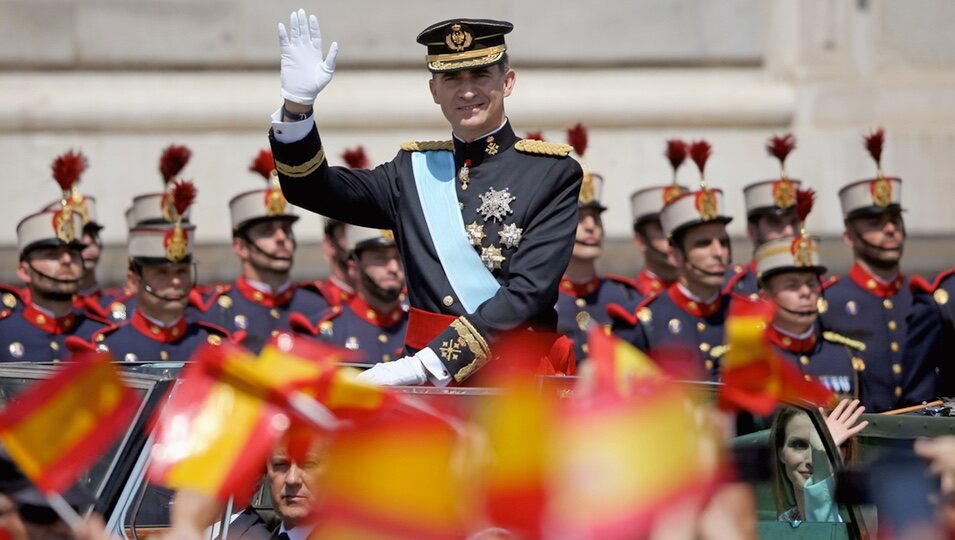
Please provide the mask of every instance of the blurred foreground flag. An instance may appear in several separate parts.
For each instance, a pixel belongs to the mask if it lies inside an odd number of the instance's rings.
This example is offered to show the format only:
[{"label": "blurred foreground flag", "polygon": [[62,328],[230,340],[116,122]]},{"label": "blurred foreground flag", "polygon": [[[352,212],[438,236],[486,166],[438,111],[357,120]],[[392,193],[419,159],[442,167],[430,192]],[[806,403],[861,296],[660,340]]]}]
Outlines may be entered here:
[{"label": "blurred foreground flag", "polygon": [[166,406],[159,412],[155,422],[154,439],[148,476],[150,481],[174,489],[188,488],[223,501],[232,496],[241,501],[246,500],[264,469],[265,460],[289,425],[289,417],[276,405],[263,399],[263,394],[220,381],[209,374],[208,365],[239,365],[257,362],[246,349],[224,344],[217,347],[205,346],[198,349],[176,385]]},{"label": "blurred foreground flag", "polygon": [[335,433],[328,451],[325,471],[315,484],[322,495],[318,518],[319,527],[309,537],[313,539],[424,539],[463,538],[468,529],[467,522],[476,510],[471,492],[474,482],[468,475],[467,464],[470,460],[455,429],[447,423],[433,416],[413,411],[394,411],[389,414]]},{"label": "blurred foreground flag", "polygon": [[587,334],[594,379],[593,390],[599,393],[611,392],[621,396],[629,396],[641,381],[664,378],[663,372],[653,361],[641,351],[628,343],[612,335],[608,335],[602,328],[596,326]]},{"label": "blurred foreground flag", "polygon": [[785,360],[775,351],[767,335],[766,328],[772,323],[775,307],[766,301],[733,301],[726,324],[726,338],[729,349],[722,361],[721,374],[723,385],[720,390],[720,406],[724,409],[740,409],[764,416],[772,414],[777,404],[783,401],[807,400],[818,405],[826,405],[833,397],[833,393],[822,384],[805,378],[796,366]]},{"label": "blurred foreground flag", "polygon": [[134,391],[127,387],[109,355],[104,353],[85,353],[66,363],[49,378],[36,383],[13,399],[0,414],[0,438],[12,458],[42,492],[61,492],[76,483],[78,476],[103,455],[123,431],[128,428],[139,407],[139,400]]},{"label": "blurred foreground flag", "polygon": [[553,444],[557,450],[553,473],[545,537],[619,539],[642,538],[652,529],[658,516],[685,501],[706,497],[717,481],[718,446],[696,418],[694,412],[695,405],[679,387],[665,380],[646,380],[628,397],[611,394],[596,395],[570,405],[563,413]]}]

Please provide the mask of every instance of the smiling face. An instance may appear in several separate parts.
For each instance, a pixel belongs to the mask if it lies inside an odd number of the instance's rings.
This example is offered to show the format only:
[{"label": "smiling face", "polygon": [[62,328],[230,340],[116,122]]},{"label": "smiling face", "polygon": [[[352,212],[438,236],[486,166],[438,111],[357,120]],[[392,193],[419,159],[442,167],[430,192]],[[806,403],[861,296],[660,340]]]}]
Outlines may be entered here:
[{"label": "smiling face", "polygon": [[806,482],[812,475],[813,470],[810,438],[812,434],[813,427],[808,416],[804,413],[799,413],[790,417],[786,423],[785,427],[782,447],[777,449],[779,459],[783,466],[786,477],[792,485],[797,501],[801,498]]},{"label": "smiling face", "polygon": [[498,128],[505,121],[504,98],[510,95],[516,80],[516,73],[505,65],[501,64],[475,69],[435,74],[428,83],[435,103],[440,105],[444,115],[451,125],[453,133],[464,141],[469,142]]},{"label": "smiling face", "polygon": [[592,208],[583,208],[579,210],[579,219],[576,233],[575,244],[573,250],[573,257],[580,259],[593,260],[600,256],[602,249],[602,242],[604,235],[604,231],[599,210]]}]

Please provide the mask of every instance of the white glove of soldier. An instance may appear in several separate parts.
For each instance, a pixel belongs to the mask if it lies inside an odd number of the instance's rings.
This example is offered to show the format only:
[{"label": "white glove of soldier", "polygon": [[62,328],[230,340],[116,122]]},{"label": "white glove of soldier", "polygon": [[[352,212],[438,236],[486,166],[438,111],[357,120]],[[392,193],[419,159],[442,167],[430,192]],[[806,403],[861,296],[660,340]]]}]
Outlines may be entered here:
[{"label": "white glove of soldier", "polygon": [[337,42],[331,43],[327,56],[323,57],[323,47],[320,29],[317,19],[313,14],[307,17],[304,8],[290,14],[290,23],[288,32],[283,24],[279,23],[278,28],[281,62],[281,92],[284,99],[304,105],[311,105],[320,91],[331,81],[335,69],[338,46]]},{"label": "white glove of soldier", "polygon": [[413,356],[406,356],[391,362],[379,363],[358,375],[358,379],[368,383],[386,386],[420,385],[428,381],[430,373],[431,382],[438,386],[444,386],[450,382],[451,377],[436,354],[428,347],[418,352]]}]

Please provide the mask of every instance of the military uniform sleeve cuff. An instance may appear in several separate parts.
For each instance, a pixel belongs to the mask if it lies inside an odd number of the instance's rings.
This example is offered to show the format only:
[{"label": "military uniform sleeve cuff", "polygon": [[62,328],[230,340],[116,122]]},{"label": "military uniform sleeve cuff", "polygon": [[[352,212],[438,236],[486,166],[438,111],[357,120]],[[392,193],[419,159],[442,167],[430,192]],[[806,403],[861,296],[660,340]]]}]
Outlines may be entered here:
[{"label": "military uniform sleeve cuff", "polygon": [[414,355],[421,363],[424,366],[428,380],[435,386],[440,387],[448,386],[452,379],[451,375],[433,350],[428,347],[419,351]]},{"label": "military uniform sleeve cuff", "polygon": [[315,124],[313,115],[304,120],[295,122],[286,122],[282,121],[282,109],[280,108],[271,115],[272,125],[275,140],[281,143],[286,144],[294,143],[303,139],[309,134]]}]

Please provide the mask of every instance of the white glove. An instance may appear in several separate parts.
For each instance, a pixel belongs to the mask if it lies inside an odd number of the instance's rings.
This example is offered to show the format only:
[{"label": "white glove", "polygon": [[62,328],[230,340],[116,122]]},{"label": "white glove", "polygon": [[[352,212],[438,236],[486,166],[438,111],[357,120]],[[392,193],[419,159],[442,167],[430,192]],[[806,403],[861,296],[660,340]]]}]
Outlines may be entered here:
[{"label": "white glove", "polygon": [[406,356],[394,361],[380,363],[361,373],[357,377],[360,381],[383,386],[389,386],[420,385],[426,382],[427,378],[423,364],[415,356]]},{"label": "white glove", "polygon": [[304,105],[311,105],[320,91],[331,81],[335,69],[338,46],[337,42],[331,43],[327,56],[323,57],[323,47],[321,33],[317,19],[313,14],[307,17],[304,8],[290,14],[289,33],[281,22],[278,26],[281,62],[281,92],[284,99]]}]

